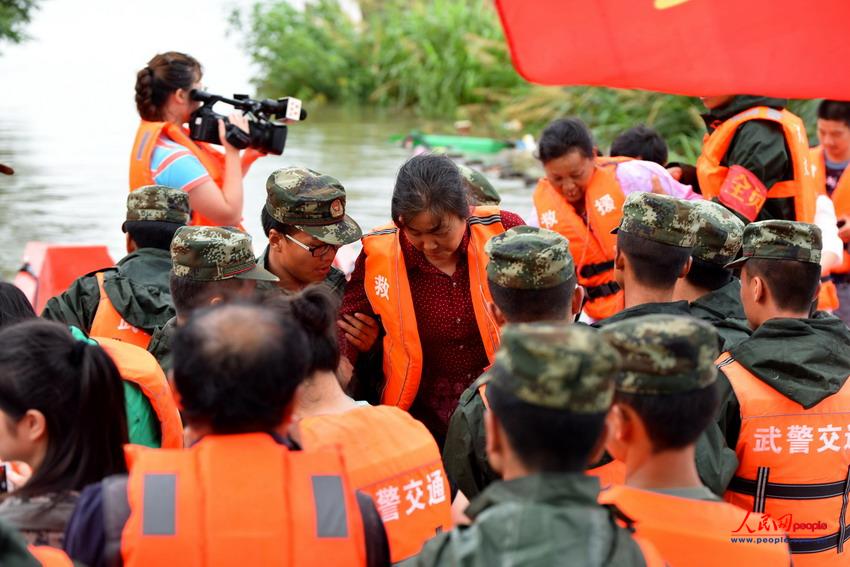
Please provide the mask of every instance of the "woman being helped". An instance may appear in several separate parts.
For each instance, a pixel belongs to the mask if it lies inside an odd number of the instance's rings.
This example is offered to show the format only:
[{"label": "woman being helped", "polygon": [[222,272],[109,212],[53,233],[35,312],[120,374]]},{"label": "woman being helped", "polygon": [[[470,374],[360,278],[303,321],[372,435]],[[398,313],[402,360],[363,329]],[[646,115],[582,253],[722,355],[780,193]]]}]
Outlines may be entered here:
[{"label": "woman being helped", "polygon": [[[142,186],[158,184],[181,189],[189,193],[190,206],[193,212],[191,224],[233,226],[240,225],[243,209],[243,177],[253,161],[263,154],[249,148],[240,159],[240,151],[225,140],[223,120],[219,120],[219,134],[224,150],[223,154],[208,144],[191,141],[184,126],[201,103],[191,99],[191,90],[201,89],[202,67],[198,61],[186,54],[174,52],[155,55],[137,74],[135,101],[142,121],[137,132],[130,160],[130,191]],[[248,126],[247,119],[239,113],[228,116],[231,123],[247,132]]]},{"label": "woman being helped", "polygon": [[99,347],[84,340],[76,340],[66,327],[58,323],[36,319],[0,329],[0,458],[4,461],[23,461],[33,470],[27,483],[0,500],[0,519],[21,531],[30,544],[61,547],[64,531],[82,488],[111,474],[127,472],[122,449],[128,438],[121,377],[109,356]]},{"label": "woman being helped", "polygon": [[498,328],[488,315],[487,303],[491,301],[487,284],[485,243],[494,235],[524,223],[518,215],[490,207],[469,207],[460,171],[448,157],[426,154],[411,158],[399,170],[391,202],[392,223],[363,236],[363,250],[356,263],[340,309],[341,344],[343,356],[354,365],[360,351],[369,351],[375,338],[360,318],[379,316],[383,332],[383,378],[381,403],[402,407],[423,422],[442,446],[450,416],[463,392],[491,362],[498,342]]}]

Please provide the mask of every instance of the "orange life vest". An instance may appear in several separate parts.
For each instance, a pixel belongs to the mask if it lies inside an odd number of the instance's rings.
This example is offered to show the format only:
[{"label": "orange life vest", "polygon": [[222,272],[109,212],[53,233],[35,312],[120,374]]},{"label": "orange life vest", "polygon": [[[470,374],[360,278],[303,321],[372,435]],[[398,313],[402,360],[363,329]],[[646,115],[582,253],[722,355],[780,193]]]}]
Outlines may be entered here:
[{"label": "orange life vest", "polygon": [[65,552],[59,549],[47,546],[31,546],[27,546],[29,551],[44,567],[75,567],[72,561]]},{"label": "orange life vest", "polygon": [[695,500],[667,495],[625,486],[615,486],[600,493],[598,500],[600,504],[613,506],[630,521],[625,523],[633,527],[637,536],[649,540],[672,566],[685,565],[692,567],[723,565],[742,565],[788,567],[790,563],[790,555],[782,533],[772,537],[776,543],[757,542],[758,534],[750,531],[749,526],[758,526],[763,520],[762,514],[752,514],[728,503]]},{"label": "orange life vest", "polygon": [[130,514],[122,533],[121,552],[125,566],[178,565],[185,567],[211,567],[241,565],[285,566],[366,565],[364,529],[355,494],[346,475],[342,458],[338,451],[290,451],[265,434],[208,436],[188,450],[156,450],[130,445],[127,451],[129,475],[127,488]]},{"label": "orange life vest", "polygon": [[450,491],[437,444],[425,426],[401,409],[391,406],[365,406],[339,414],[308,417],[298,423],[301,445],[308,451],[336,446],[341,447],[352,487],[370,495],[382,517],[389,541],[392,562],[396,563],[419,553],[424,543],[438,533],[451,529],[451,512]]},{"label": "orange life vest", "polygon": [[768,107],[760,106],[748,109],[728,119],[718,126],[710,135],[706,134],[701,155],[697,161],[697,172],[701,191],[704,198],[709,199],[717,197],[726,178],[729,167],[720,165],[740,125],[751,120],[760,120],[771,121],[782,126],[787,146],[790,151],[793,170],[793,180],[776,182],[768,191],[766,199],[785,198],[794,198],[795,218],[790,220],[814,223],[816,192],[814,172],[809,159],[808,141],[804,125],[801,119],[787,110],[778,110]]},{"label": "orange life vest", "polygon": [[[363,237],[363,252],[366,256],[364,284],[369,301],[375,313],[380,316],[385,335],[383,342],[383,370],[386,381],[381,403],[409,410],[417,394],[423,366],[423,357],[409,281],[399,238],[399,230],[393,223],[378,228]],[[504,231],[498,207],[474,207],[468,221],[470,236],[467,253],[471,295],[475,316],[486,353],[492,363],[499,341],[499,328],[489,315],[485,304],[492,301],[487,281],[486,268],[488,258],[483,248],[489,238]]]},{"label": "orange life vest", "polygon": [[579,283],[584,287],[589,297],[584,309],[588,315],[598,320],[609,317],[624,309],[624,295],[614,279],[614,249],[618,238],[610,232],[620,224],[624,196],[616,177],[616,165],[620,160],[601,158],[596,160],[596,167],[585,194],[586,223],[559,191],[544,178],[539,181],[533,197],[539,225],[559,233],[568,239],[570,251],[574,259]]},{"label": "orange life vest", "polygon": [[159,421],[161,433],[161,447],[167,449],[183,447],[183,427],[179,412],[166,378],[160,366],[152,355],[142,348],[110,338],[91,335],[93,339],[103,348],[112,359],[119,371],[123,380],[137,385],[150,403]]},{"label": "orange life vest", "polygon": [[718,366],[729,380],[740,404],[741,427],[736,448],[739,466],[724,496],[726,500],[747,510],[765,513],[787,530],[795,566],[850,565],[850,550],[847,545],[850,534],[848,502],[850,495],[850,380],[835,394],[808,409],[781,394],[755,376],[726,352],[718,359]]},{"label": "orange life vest", "polygon": [[[223,183],[224,161],[224,155],[206,143],[193,141],[183,128],[169,122],[155,122],[141,121],[137,131],[130,159],[130,173],[129,178],[130,192],[143,186],[156,184],[151,169],[151,159],[154,148],[160,136],[164,135],[188,150],[199,160],[217,186],[221,189]],[[190,225],[218,225],[193,210]]]},{"label": "orange life vest", "polygon": [[[836,187],[831,196],[837,217],[850,216],[850,173],[846,169],[841,176]],[[825,162],[822,148],[820,146],[810,149],[810,154],[811,162],[815,168],[816,187],[819,195],[827,195],[826,188],[826,173]],[[845,248],[842,264],[833,268],[830,273],[843,274],[850,273],[850,254]]]},{"label": "orange life vest", "polygon": [[104,272],[97,272],[95,276],[98,284],[100,297],[89,334],[94,336],[107,337],[134,345],[147,350],[152,335],[128,323],[115,308],[104,288]]}]

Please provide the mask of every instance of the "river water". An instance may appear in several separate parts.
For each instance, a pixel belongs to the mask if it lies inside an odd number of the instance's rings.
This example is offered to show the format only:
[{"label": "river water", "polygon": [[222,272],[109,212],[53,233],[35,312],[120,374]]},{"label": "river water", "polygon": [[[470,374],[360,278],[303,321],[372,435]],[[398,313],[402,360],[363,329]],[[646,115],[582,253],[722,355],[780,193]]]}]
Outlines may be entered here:
[{"label": "river water", "polygon": [[[237,92],[253,93],[250,80],[255,71],[240,46],[239,33],[228,33],[227,15],[232,7],[250,7],[249,1],[149,0],[143,3],[120,0],[44,0],[27,29],[31,39],[20,46],[0,45],[0,161],[16,169],[15,176],[0,175],[0,274],[8,278],[19,267],[25,242],[32,240],[66,243],[107,244],[115,260],[125,254],[121,228],[127,191],[129,153],[138,119],[133,102],[135,74],[156,52],[175,50],[191,53],[205,65],[204,83],[212,91],[227,95]],[[387,221],[390,196],[396,171],[410,153],[387,140],[392,134],[403,133],[418,124],[413,115],[382,115],[370,109],[345,110],[312,106],[307,99],[308,120],[290,127],[286,150],[282,156],[270,156],[257,161],[245,180],[244,226],[252,233],[257,251],[266,245],[258,217],[265,198],[265,180],[273,169],[289,165],[303,165],[340,178],[348,192],[348,212],[366,229]],[[507,208],[523,213],[529,208],[530,193],[518,183],[496,182]]]}]

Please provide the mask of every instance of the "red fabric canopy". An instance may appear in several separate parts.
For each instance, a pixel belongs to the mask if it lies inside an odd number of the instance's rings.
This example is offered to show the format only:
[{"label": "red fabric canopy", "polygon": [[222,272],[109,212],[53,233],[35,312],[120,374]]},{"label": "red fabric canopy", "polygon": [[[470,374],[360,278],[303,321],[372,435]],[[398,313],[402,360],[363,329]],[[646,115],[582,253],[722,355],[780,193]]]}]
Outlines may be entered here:
[{"label": "red fabric canopy", "polygon": [[793,98],[828,98],[850,100],[850,38],[847,30],[850,25],[850,0],[495,0],[517,72],[531,82],[553,85],[590,85],[642,89],[688,95],[754,94]]}]

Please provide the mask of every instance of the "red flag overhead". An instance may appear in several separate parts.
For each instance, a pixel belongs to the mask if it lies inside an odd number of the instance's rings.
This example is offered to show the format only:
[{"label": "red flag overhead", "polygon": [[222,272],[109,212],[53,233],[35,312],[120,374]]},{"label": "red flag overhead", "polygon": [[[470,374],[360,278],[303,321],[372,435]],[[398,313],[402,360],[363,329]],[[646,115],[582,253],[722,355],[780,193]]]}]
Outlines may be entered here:
[{"label": "red flag overhead", "polygon": [[689,95],[756,94],[791,98],[828,98],[850,100],[850,0],[495,0],[517,72],[531,82],[553,85],[595,85],[622,88],[634,88]]}]

